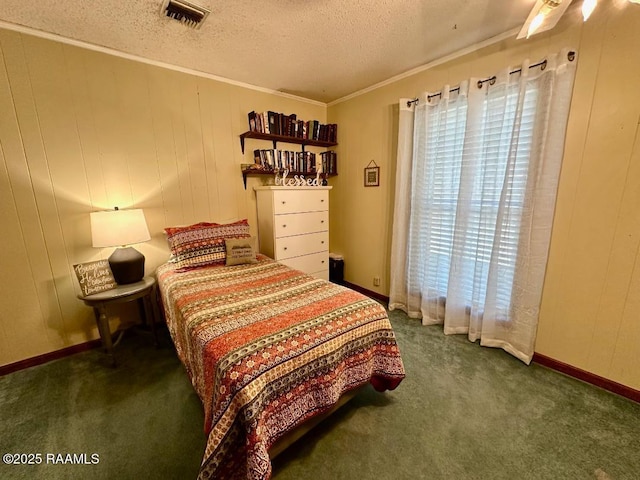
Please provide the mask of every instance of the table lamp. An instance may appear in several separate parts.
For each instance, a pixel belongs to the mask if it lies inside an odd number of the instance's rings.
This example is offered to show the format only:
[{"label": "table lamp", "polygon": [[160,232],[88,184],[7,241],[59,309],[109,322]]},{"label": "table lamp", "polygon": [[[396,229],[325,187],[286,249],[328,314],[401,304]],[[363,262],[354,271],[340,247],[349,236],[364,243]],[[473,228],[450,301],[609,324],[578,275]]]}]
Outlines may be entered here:
[{"label": "table lamp", "polygon": [[116,249],[108,259],[114,278],[118,284],[128,284],[140,281],[144,276],[144,269],[145,257],[130,245],[147,241],[151,239],[142,209],[120,210],[116,206],[114,210],[95,212],[90,213],[93,247],[121,247]]}]

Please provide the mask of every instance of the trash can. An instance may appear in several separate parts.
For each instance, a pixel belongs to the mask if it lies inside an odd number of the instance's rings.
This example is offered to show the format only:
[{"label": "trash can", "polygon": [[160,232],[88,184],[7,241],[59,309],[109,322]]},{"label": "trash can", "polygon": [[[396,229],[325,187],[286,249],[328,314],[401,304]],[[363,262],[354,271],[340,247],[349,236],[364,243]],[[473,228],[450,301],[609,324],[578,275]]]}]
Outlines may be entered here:
[{"label": "trash can", "polygon": [[329,279],[332,283],[343,284],[344,280],[344,261],[343,256],[335,253],[329,253]]}]

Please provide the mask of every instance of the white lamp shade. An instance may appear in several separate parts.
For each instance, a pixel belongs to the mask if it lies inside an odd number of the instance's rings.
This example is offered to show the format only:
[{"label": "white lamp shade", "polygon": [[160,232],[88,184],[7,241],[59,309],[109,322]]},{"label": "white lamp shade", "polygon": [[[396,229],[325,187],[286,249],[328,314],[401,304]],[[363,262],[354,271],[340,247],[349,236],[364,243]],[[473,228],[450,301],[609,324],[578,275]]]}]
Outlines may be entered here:
[{"label": "white lamp shade", "polygon": [[90,214],[93,247],[108,247],[129,245],[148,241],[151,238],[149,232],[144,215],[143,210],[139,209],[133,209],[131,210],[117,210],[94,212]]}]

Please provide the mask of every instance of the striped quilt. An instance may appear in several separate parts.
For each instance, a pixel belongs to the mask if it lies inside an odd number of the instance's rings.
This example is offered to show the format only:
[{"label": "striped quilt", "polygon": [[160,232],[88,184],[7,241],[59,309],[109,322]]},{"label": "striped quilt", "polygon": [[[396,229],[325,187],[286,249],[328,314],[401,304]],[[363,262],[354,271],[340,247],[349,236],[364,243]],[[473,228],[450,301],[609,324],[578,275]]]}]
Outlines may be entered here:
[{"label": "striped quilt", "polygon": [[234,266],[212,266],[178,273],[170,262],[158,268],[157,275],[168,326],[177,351],[204,406],[207,443],[199,479],[228,479],[267,480],[272,475],[268,450],[281,436],[313,416],[329,410],[343,393],[370,382],[379,391],[395,389],[404,377],[405,372],[393,331],[385,310],[380,304],[354,291],[307,275],[259,255],[259,263]]}]

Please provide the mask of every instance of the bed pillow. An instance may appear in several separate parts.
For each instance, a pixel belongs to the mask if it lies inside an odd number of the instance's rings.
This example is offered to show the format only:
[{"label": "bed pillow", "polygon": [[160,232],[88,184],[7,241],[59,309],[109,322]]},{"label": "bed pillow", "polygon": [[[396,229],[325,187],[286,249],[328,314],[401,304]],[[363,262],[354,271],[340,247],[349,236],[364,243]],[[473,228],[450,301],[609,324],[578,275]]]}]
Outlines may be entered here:
[{"label": "bed pillow", "polygon": [[[188,226],[170,227],[165,228],[164,232],[167,239],[168,240],[169,235],[169,231],[176,232],[183,229],[193,229],[194,227],[207,226],[211,226],[220,225],[217,223],[202,222]],[[170,253],[170,258],[166,261],[169,263],[177,263],[177,258],[172,249]]]},{"label": "bed pillow", "polygon": [[256,237],[250,237],[248,238],[239,238],[227,239],[225,240],[226,250],[226,265],[229,266],[236,265],[257,263],[256,252]]},{"label": "bed pillow", "polygon": [[185,270],[215,264],[225,264],[226,255],[225,238],[249,238],[249,222],[245,219],[233,223],[225,224],[210,223],[204,222],[184,227],[169,227],[165,228],[168,243],[176,269]]}]

